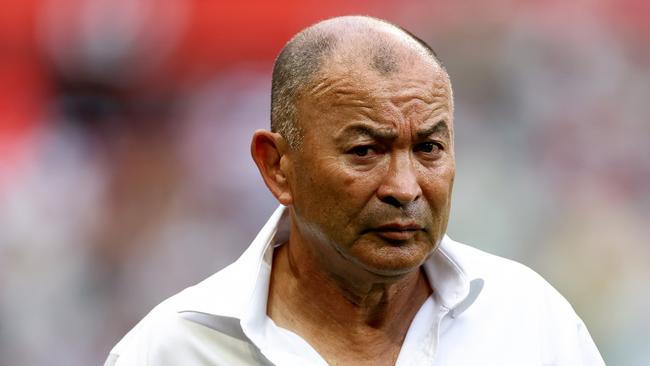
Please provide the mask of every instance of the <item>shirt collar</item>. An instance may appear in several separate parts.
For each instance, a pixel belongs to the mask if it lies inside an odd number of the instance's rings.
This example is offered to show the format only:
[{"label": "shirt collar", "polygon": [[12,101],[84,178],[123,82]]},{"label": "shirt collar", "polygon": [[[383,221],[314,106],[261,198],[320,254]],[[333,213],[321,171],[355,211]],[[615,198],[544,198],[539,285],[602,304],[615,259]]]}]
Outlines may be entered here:
[{"label": "shirt collar", "polygon": [[250,309],[252,297],[260,282],[269,280],[268,276],[263,276],[266,268],[270,269],[272,258],[272,247],[288,240],[289,222],[288,211],[285,206],[280,206],[274,212],[250,245],[236,261],[198,284],[183,291],[182,296],[178,296],[177,308],[179,312],[194,312],[239,319],[244,318]]},{"label": "shirt collar", "polygon": [[437,300],[443,307],[451,311],[451,316],[455,318],[470,307],[478,297],[484,285],[484,279],[471,275],[466,263],[466,258],[460,253],[459,246],[461,244],[455,242],[445,234],[439,246],[424,264],[424,268]]},{"label": "shirt collar", "polygon": [[[262,317],[265,313],[272,260],[273,248],[287,241],[289,237],[289,210],[284,206],[279,206],[260,231],[252,243],[237,261],[197,285],[187,289],[178,308],[180,312],[195,312],[248,321]],[[465,267],[464,259],[458,248],[458,244],[445,235],[439,246],[423,265],[438,302],[450,311],[453,318],[457,317],[474,303],[483,288],[483,279],[469,275]]]}]

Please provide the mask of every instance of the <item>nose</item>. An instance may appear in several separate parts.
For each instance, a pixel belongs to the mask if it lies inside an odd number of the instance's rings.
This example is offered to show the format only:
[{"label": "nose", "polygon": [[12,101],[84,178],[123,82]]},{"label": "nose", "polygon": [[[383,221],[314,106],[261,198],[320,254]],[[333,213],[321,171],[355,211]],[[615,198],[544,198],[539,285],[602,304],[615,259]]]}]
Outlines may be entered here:
[{"label": "nose", "polygon": [[383,181],[377,191],[378,198],[383,202],[396,207],[405,207],[410,203],[419,199],[422,194],[422,190],[418,181],[417,172],[408,154],[401,154],[399,156],[392,158],[389,164],[389,168]]}]

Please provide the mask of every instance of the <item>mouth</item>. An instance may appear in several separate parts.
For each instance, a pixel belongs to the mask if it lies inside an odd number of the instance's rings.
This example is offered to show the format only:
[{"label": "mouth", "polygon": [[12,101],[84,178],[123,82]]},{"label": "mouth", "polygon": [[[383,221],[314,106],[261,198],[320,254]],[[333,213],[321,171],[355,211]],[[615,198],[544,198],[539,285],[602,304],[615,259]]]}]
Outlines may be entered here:
[{"label": "mouth", "polygon": [[374,228],[370,230],[370,231],[387,240],[392,241],[405,241],[410,239],[416,236],[418,232],[423,230],[423,227],[415,223],[389,223]]}]

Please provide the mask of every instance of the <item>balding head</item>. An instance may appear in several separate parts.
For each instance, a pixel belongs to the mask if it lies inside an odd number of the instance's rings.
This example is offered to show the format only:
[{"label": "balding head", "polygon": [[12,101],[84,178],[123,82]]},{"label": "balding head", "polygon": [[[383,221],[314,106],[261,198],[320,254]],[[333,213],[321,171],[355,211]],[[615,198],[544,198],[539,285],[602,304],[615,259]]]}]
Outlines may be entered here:
[{"label": "balding head", "polygon": [[327,68],[330,63],[346,65],[364,70],[371,70],[383,75],[390,75],[414,62],[429,62],[434,64],[446,74],[432,48],[415,36],[400,27],[379,19],[362,16],[346,16],[326,20],[306,28],[291,39],[282,50],[275,62],[272,79],[271,113],[271,129],[284,137],[293,149],[301,145],[301,127],[298,120],[297,102],[311,86],[317,75]]},{"label": "balding head", "polygon": [[305,251],[305,256],[315,256],[309,265],[334,278],[361,283],[366,288],[367,281],[390,282],[409,276],[417,276],[417,270],[442,240],[447,226],[455,168],[453,137],[453,110],[448,77],[431,50],[415,37],[395,26],[380,20],[364,17],[342,17],[321,22],[297,34],[282,51],[276,63],[273,78],[272,116],[273,132],[258,129],[252,137],[251,153],[268,187],[279,202],[290,209],[291,233],[288,245]]}]

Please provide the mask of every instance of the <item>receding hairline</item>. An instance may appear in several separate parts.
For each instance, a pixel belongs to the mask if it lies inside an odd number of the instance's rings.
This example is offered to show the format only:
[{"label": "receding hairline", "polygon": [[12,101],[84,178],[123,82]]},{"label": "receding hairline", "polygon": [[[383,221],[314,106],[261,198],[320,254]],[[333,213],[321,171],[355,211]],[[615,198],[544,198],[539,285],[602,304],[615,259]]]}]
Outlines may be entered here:
[{"label": "receding hairline", "polygon": [[[432,60],[439,66],[444,69],[442,64],[435,52],[427,43],[409,31],[400,26],[385,20],[369,16],[357,15],[351,15],[332,18],[321,21],[310,26],[295,35],[287,44],[288,45],[300,37],[329,36],[334,37],[337,41],[335,46],[331,51],[333,53],[340,50],[342,46],[354,46],[354,42],[361,42],[365,44],[372,43],[376,46],[381,45],[381,41],[398,41],[402,47],[414,50],[419,51],[421,55]],[[367,35],[376,36],[375,42],[369,42]]]},{"label": "receding hairline", "polygon": [[272,87],[271,114],[271,130],[282,134],[292,147],[300,146],[302,138],[302,132],[298,122],[298,113],[296,104],[318,77],[327,71],[326,66],[332,62],[346,60],[364,60],[364,57],[370,57],[365,67],[385,75],[398,71],[405,61],[401,56],[408,55],[411,60],[416,59],[418,63],[428,59],[432,65],[446,80],[451,92],[451,84],[446,70],[431,47],[425,42],[405,29],[401,27],[384,20],[367,16],[342,16],[321,21],[302,30],[289,40],[279,54],[274,66]]}]

